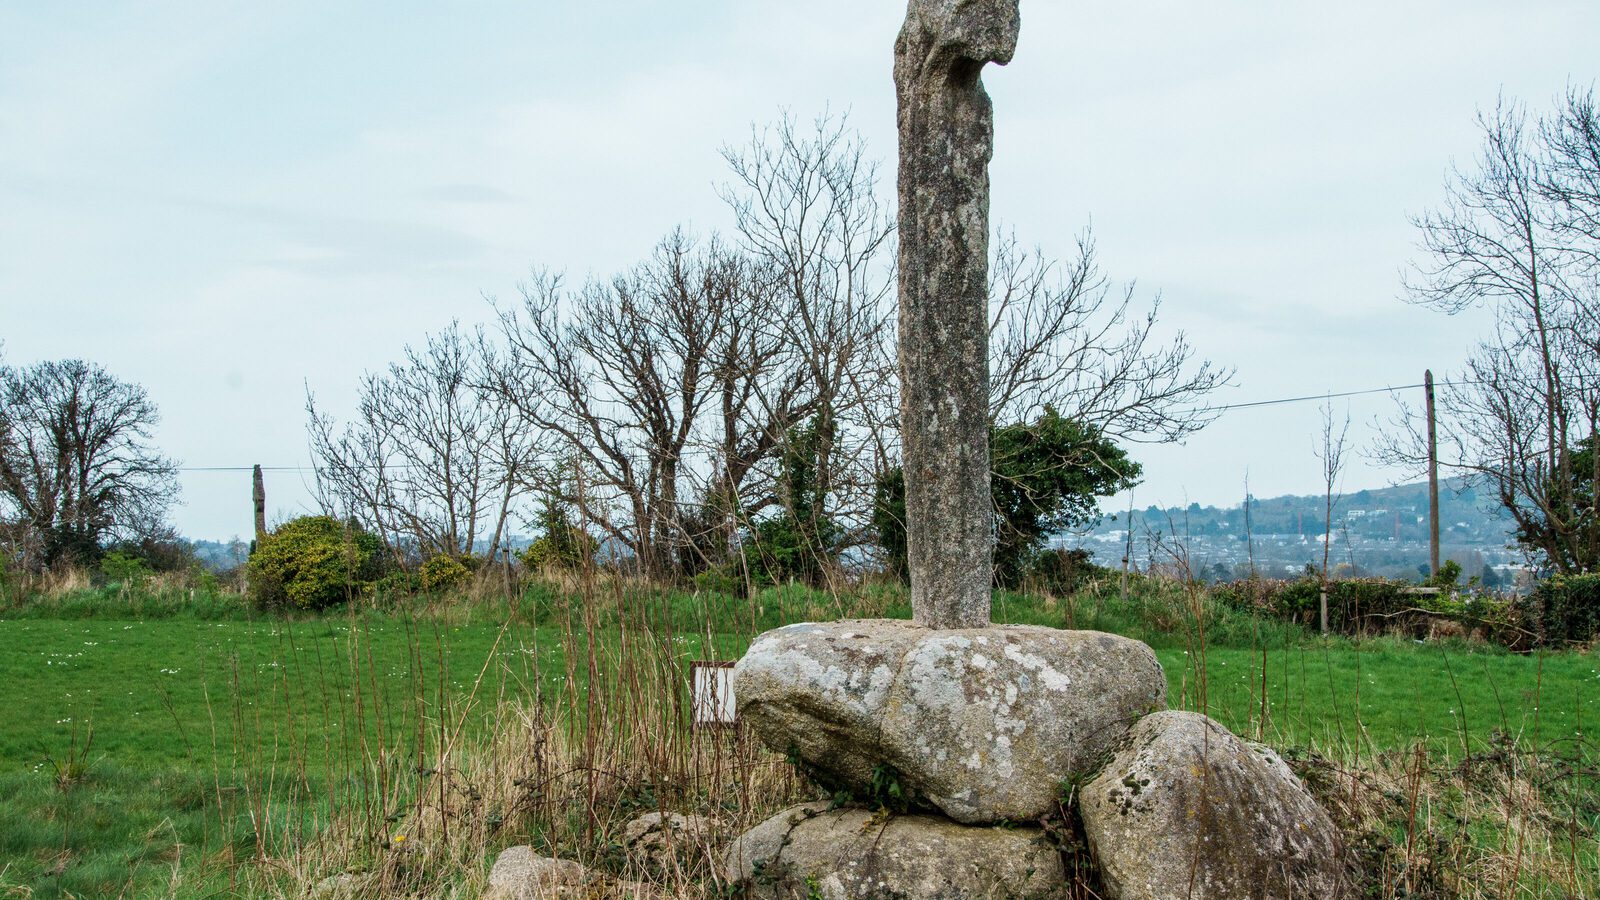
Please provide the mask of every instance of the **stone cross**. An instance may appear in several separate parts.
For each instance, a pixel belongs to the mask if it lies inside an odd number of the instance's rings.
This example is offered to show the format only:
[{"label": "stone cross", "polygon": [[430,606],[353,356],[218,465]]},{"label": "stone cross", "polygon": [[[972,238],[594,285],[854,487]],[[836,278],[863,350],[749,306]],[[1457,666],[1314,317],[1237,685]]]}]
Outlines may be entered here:
[{"label": "stone cross", "polygon": [[993,147],[992,106],[979,77],[985,63],[1009,63],[1019,34],[1019,0],[909,0],[906,20],[896,43],[894,73],[898,96],[899,162],[899,359],[909,567],[914,621],[930,628],[984,627],[990,623],[992,566],[990,467],[988,444],[988,320],[989,163]]}]

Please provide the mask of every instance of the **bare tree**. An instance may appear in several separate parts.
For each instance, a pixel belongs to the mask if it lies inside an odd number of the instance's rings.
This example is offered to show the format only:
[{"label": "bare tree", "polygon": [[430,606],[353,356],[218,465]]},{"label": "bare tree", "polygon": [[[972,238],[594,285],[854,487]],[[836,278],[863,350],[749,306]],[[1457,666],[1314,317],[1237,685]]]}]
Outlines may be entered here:
[{"label": "bare tree", "polygon": [[549,435],[528,412],[525,405],[508,401],[513,392],[523,396],[538,389],[538,384],[512,384],[508,380],[513,369],[508,353],[497,347],[481,329],[475,336],[479,363],[474,386],[488,408],[489,460],[500,486],[498,506],[493,515],[494,526],[485,558],[492,560],[498,551],[509,546],[509,522],[519,499],[542,490],[547,492],[551,482],[551,449]]},{"label": "bare tree", "polygon": [[[1600,156],[1600,144],[1584,147],[1599,132],[1587,95],[1570,94],[1560,114],[1532,129],[1521,106],[1505,100],[1478,119],[1485,143],[1473,168],[1452,170],[1443,206],[1416,218],[1424,254],[1406,281],[1407,300],[1451,313],[1482,305],[1493,310],[1496,331],[1475,348],[1461,373],[1446,380],[1438,402],[1440,467],[1488,484],[1517,524],[1520,543],[1554,571],[1592,571],[1600,561],[1600,516],[1596,515],[1592,448],[1600,418],[1600,347],[1596,346],[1595,240],[1586,229],[1592,210],[1585,158]],[[1388,461],[1420,466],[1425,459],[1425,424],[1417,409],[1402,403],[1395,425],[1379,452]]]},{"label": "bare tree", "polygon": [[1075,255],[1063,264],[1021,247],[1011,233],[1001,233],[994,242],[990,294],[990,418],[997,423],[1032,421],[1048,407],[1101,433],[1125,441],[1173,442],[1181,439],[1212,421],[1218,413],[1201,405],[1207,394],[1230,381],[1233,371],[1199,358],[1181,330],[1164,342],[1155,333],[1161,300],[1157,296],[1142,313],[1135,306],[1135,286],[1114,289],[1098,266],[1092,234],[1087,229],[1078,237]]},{"label": "bare tree", "polygon": [[1322,564],[1320,574],[1319,613],[1319,625],[1322,635],[1329,632],[1328,587],[1329,581],[1329,565],[1334,512],[1340,498],[1337,489],[1345,461],[1346,441],[1350,422],[1348,411],[1342,424],[1336,427],[1331,402],[1322,407],[1322,428],[1320,442],[1313,452],[1321,462],[1325,491],[1325,507]]},{"label": "bare tree", "polygon": [[[1064,418],[1094,438],[1081,443],[1075,465],[1083,473],[1122,470],[1125,461],[1100,449],[1115,447],[1114,441],[1176,441],[1213,421],[1219,411],[1201,405],[1207,394],[1230,379],[1232,372],[1198,358],[1181,331],[1165,342],[1156,336],[1159,297],[1141,314],[1135,314],[1133,285],[1114,292],[1096,263],[1093,240],[1087,230],[1079,238],[1075,254],[1064,266],[1038,252],[1022,249],[1013,236],[1002,232],[991,245],[989,316],[990,353],[989,416],[991,430]],[[904,524],[900,516],[896,419],[881,420],[880,482],[875,524],[891,563],[897,557]],[[991,477],[995,491],[997,523],[1007,517],[1001,497],[1021,487],[997,452]]]},{"label": "bare tree", "polygon": [[[788,115],[769,127],[753,131],[748,143],[722,151],[734,179],[720,191],[733,213],[744,251],[770,281],[774,307],[769,324],[801,378],[779,379],[788,392],[758,392],[759,423],[751,430],[788,436],[802,420],[813,419],[809,452],[816,456],[816,487],[822,501],[810,515],[850,521],[847,533],[864,539],[870,515],[872,490],[888,456],[897,401],[892,335],[893,222],[877,197],[877,165],[845,119],[822,115],[807,128]],[[769,477],[761,494],[776,499]]]},{"label": "bare tree", "polygon": [[325,511],[364,521],[379,535],[395,563],[404,567],[408,561],[407,547],[415,549],[416,545],[394,520],[390,507],[396,502],[392,479],[396,472],[393,447],[399,440],[382,411],[387,407],[387,382],[370,376],[364,379],[355,419],[340,429],[336,420],[318,409],[313,394],[307,389],[308,439],[316,464],[315,481],[320,503]]},{"label": "bare tree", "polygon": [[510,503],[528,490],[521,474],[530,466],[535,447],[491,389],[481,334],[474,340],[455,323],[417,348],[406,347],[405,360],[364,378],[355,419],[341,430],[331,416],[319,411],[314,397],[308,392],[309,431],[323,503],[330,513],[366,519],[384,538],[400,561],[404,544],[422,556],[472,554],[487,527],[493,527],[490,552],[498,548]]},{"label": "bare tree", "polygon": [[[1540,191],[1553,207],[1555,238],[1564,248],[1576,256],[1587,274],[1592,278],[1596,267],[1600,267],[1600,113],[1597,109],[1593,89],[1570,88],[1555,114],[1540,122],[1539,138],[1547,154]],[[1599,313],[1591,307],[1591,317]]]},{"label": "bare tree", "polygon": [[[790,117],[754,134],[747,145],[723,151],[736,179],[722,194],[733,209],[745,249],[777,278],[783,343],[809,365],[810,380],[786,398],[817,410],[819,484],[828,497],[826,514],[847,519],[868,508],[872,489],[898,462],[898,398],[891,312],[893,224],[877,203],[875,167],[845,121],[824,116],[804,130]],[[1097,266],[1093,241],[1086,230],[1072,258],[1063,265],[1021,248],[1012,235],[999,235],[991,268],[991,415],[995,422],[1033,421],[1049,407],[1101,433],[1123,440],[1176,441],[1211,421],[1216,413],[1201,406],[1205,395],[1231,378],[1231,372],[1199,358],[1181,331],[1163,341],[1156,333],[1159,297],[1141,312],[1132,285],[1115,290]],[[791,426],[802,418],[792,411],[781,419]],[[864,526],[846,532],[864,535]]]},{"label": "bare tree", "polygon": [[812,370],[789,337],[775,274],[748,262],[744,288],[735,293],[733,309],[718,347],[714,349],[711,377],[715,401],[703,439],[711,454],[712,476],[707,488],[697,550],[706,565],[722,561],[738,542],[739,530],[748,526],[752,518],[782,500],[782,492],[776,489],[775,460],[797,426],[820,413],[824,397],[812,387]]},{"label": "bare tree", "polygon": [[1557,534],[1543,538],[1548,545],[1573,547],[1569,554],[1573,568],[1600,569],[1600,420],[1600,310],[1600,114],[1592,89],[1569,89],[1556,115],[1541,123],[1540,134],[1549,156],[1542,192],[1555,208],[1555,233],[1568,255],[1574,273],[1565,280],[1571,294],[1562,335],[1566,380],[1577,388],[1570,402],[1579,411],[1580,429],[1586,424],[1589,434],[1578,441],[1579,450],[1571,455],[1571,484],[1557,490],[1567,498],[1565,513],[1546,519],[1547,530]]},{"label": "bare tree", "polygon": [[25,567],[33,568],[91,559],[108,539],[137,539],[160,534],[165,513],[177,496],[176,464],[160,455],[151,439],[160,415],[143,387],[117,379],[97,365],[80,360],[62,360],[21,368],[0,366],[0,521],[11,531]]},{"label": "bare tree", "polygon": [[555,434],[566,452],[575,455],[593,478],[583,496],[561,496],[630,551],[645,571],[658,575],[673,572],[688,544],[682,508],[693,494],[682,482],[695,474],[690,455],[695,430],[716,392],[712,388],[728,343],[748,273],[745,263],[714,239],[702,246],[680,230],[662,240],[649,260],[608,282],[592,281],[575,294],[566,293],[558,276],[539,272],[522,287],[522,304],[499,310],[511,382],[543,385],[543,397],[509,396],[531,421]]}]

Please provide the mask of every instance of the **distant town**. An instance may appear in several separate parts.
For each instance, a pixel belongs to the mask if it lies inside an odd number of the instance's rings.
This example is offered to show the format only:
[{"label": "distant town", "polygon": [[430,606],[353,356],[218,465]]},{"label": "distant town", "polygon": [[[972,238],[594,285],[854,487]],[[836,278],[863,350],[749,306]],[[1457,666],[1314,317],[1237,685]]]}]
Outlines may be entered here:
[{"label": "distant town", "polygon": [[[1211,506],[1157,507],[1111,512],[1089,531],[1058,536],[1055,546],[1088,549],[1097,564],[1118,569],[1125,563],[1139,571],[1185,565],[1194,576],[1208,582],[1234,580],[1254,574],[1272,578],[1291,578],[1323,565],[1323,540],[1328,539],[1328,569],[1342,577],[1376,576],[1416,580],[1427,576],[1429,554],[1428,496],[1425,482],[1335,496],[1331,528],[1326,527],[1327,498],[1320,496],[1251,497],[1247,516],[1244,503],[1228,509]],[[1487,588],[1514,589],[1531,577],[1525,557],[1513,539],[1514,525],[1496,501],[1458,479],[1440,484],[1441,558],[1461,565],[1463,584],[1474,578]]]}]

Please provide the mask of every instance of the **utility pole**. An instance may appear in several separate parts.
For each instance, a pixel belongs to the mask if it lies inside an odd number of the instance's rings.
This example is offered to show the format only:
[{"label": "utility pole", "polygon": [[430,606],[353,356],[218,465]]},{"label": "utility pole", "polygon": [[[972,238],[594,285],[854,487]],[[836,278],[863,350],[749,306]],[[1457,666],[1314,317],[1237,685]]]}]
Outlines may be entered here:
[{"label": "utility pole", "polygon": [[262,467],[257,463],[253,468],[253,497],[255,541],[259,544],[266,536],[265,505],[265,494]]},{"label": "utility pole", "polygon": [[1436,432],[1435,399],[1433,376],[1430,369],[1425,371],[1424,385],[1427,427],[1429,499],[1430,572],[1434,577],[1439,574],[1441,565],[1440,554],[1440,544],[1438,466]]}]

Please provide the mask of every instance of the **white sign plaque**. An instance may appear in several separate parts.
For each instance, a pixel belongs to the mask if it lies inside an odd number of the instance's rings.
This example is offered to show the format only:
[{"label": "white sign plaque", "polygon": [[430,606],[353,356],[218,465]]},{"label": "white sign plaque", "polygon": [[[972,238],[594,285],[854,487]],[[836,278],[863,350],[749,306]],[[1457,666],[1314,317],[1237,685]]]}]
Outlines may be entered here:
[{"label": "white sign plaque", "polygon": [[692,671],[692,710],[694,727],[699,727],[734,724],[736,720],[736,710],[732,684],[733,662],[696,661],[691,663]]}]

